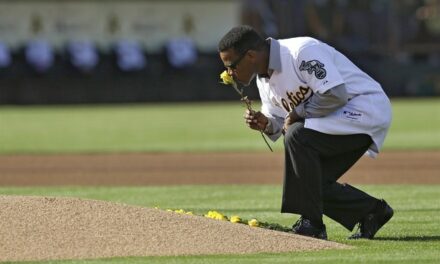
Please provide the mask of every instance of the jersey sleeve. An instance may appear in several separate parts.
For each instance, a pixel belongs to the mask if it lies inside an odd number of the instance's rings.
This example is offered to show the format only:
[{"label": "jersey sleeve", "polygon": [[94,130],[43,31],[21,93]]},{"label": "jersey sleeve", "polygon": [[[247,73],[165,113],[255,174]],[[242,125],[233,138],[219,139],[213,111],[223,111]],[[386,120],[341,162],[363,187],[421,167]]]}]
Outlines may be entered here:
[{"label": "jersey sleeve", "polygon": [[300,77],[315,93],[317,92],[321,94],[334,87],[344,83],[344,81],[336,66],[333,61],[332,55],[330,51],[320,44],[316,44],[302,49],[297,55],[296,69]]}]

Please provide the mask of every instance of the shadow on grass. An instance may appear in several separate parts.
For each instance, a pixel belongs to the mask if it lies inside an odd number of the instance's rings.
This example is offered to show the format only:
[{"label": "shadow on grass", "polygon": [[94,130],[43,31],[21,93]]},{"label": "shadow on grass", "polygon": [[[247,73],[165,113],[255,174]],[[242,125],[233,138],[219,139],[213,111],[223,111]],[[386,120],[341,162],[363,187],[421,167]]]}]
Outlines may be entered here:
[{"label": "shadow on grass", "polygon": [[378,237],[374,238],[374,240],[383,241],[410,241],[425,242],[440,241],[440,236],[404,236],[402,237]]}]

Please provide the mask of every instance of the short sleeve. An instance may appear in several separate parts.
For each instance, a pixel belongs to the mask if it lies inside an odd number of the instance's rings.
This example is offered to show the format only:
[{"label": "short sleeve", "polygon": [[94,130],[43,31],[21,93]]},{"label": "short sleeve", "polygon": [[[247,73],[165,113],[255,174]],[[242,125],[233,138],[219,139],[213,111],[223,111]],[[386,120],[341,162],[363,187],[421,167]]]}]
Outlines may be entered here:
[{"label": "short sleeve", "polygon": [[331,88],[344,83],[344,81],[335,64],[332,58],[331,51],[321,44],[318,44],[306,47],[298,53],[296,66],[300,76],[314,92],[324,93]]}]

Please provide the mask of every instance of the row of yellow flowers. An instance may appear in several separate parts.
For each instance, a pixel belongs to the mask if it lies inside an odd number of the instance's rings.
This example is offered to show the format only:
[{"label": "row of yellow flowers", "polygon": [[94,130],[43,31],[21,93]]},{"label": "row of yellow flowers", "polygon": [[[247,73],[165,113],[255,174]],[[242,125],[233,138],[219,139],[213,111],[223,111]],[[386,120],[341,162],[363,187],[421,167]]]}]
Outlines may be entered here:
[{"label": "row of yellow flowers", "polygon": [[[237,215],[233,215],[229,217],[217,211],[213,210],[214,211],[209,211],[205,214],[203,215],[204,217],[222,221],[228,221],[232,223],[246,224],[252,227],[259,227],[274,230],[280,231],[287,232],[291,231],[291,229],[278,224],[270,223],[266,222],[262,222],[254,218],[249,220],[243,219],[239,216]],[[171,212],[172,212],[180,214],[195,215],[194,213],[190,211],[186,211],[182,209],[178,209],[174,210],[170,209],[165,210]],[[160,208],[156,207],[154,208],[158,209]]]},{"label": "row of yellow flowers", "polygon": [[250,226],[254,227],[258,227],[260,224],[258,220],[257,219],[245,220],[243,221],[240,216],[234,215],[229,218],[226,216],[216,211],[209,211],[208,213],[204,215],[205,217],[218,220],[229,221],[233,223],[237,223],[246,224],[246,223]]}]

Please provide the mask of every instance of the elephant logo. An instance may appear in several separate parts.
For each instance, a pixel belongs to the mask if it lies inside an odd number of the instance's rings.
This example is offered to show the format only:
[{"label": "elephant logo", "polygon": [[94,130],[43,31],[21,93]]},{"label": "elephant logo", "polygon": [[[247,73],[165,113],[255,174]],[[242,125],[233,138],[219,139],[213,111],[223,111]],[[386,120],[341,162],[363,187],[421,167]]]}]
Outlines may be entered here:
[{"label": "elephant logo", "polygon": [[319,61],[317,60],[312,60],[307,62],[303,61],[302,62],[299,68],[301,72],[302,71],[306,71],[310,74],[313,74],[314,72],[315,77],[319,79],[322,79],[326,77],[326,71],[324,68],[325,65]]}]

